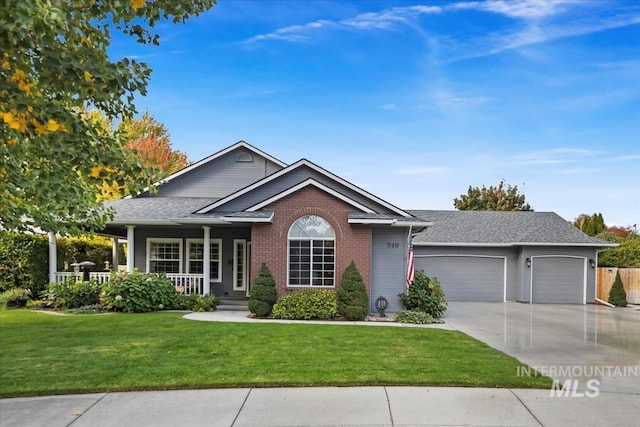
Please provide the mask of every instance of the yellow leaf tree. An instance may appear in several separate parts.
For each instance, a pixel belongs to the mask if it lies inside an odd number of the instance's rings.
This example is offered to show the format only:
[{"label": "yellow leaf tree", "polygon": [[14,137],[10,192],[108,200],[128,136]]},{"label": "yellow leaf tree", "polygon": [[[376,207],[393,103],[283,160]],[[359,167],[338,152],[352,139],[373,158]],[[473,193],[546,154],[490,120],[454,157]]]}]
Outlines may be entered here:
[{"label": "yellow leaf tree", "polygon": [[113,32],[118,31],[135,38],[138,43],[158,45],[160,37],[152,29],[161,21],[180,23],[213,7],[216,0],[116,0],[107,2],[99,0],[1,0],[0,5],[0,196],[0,228],[7,230],[24,230],[36,227],[65,234],[78,234],[88,229],[101,229],[112,214],[97,201],[100,185],[106,181],[125,192],[134,194],[157,179],[155,170],[142,166],[127,146],[129,139],[119,130],[106,132],[86,111],[88,105],[102,113],[107,119],[120,121],[135,114],[134,96],[145,93],[151,70],[146,64],[129,58],[111,59],[107,53]]}]

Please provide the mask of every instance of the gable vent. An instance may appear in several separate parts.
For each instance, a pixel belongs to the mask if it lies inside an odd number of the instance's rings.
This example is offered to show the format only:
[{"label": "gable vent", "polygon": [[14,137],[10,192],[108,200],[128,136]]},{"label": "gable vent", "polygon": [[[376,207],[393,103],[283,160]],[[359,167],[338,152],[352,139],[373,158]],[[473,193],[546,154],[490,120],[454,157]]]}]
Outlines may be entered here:
[{"label": "gable vent", "polygon": [[245,152],[240,152],[236,157],[235,161],[238,162],[251,162],[253,161],[253,157],[249,153]]}]

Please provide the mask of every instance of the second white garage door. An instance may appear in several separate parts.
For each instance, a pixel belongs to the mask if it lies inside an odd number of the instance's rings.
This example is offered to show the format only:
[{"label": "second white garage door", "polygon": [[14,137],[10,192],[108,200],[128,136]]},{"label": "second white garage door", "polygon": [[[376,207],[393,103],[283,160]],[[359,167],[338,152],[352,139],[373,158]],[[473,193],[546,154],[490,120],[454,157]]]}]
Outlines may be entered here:
[{"label": "second white garage door", "polygon": [[428,277],[437,277],[442,285],[447,301],[505,301],[505,291],[506,257],[498,257],[463,255],[455,255],[429,256],[416,256],[415,261],[415,270],[423,270]]},{"label": "second white garage door", "polygon": [[585,279],[586,259],[582,257],[554,256],[537,256],[532,258],[531,274],[532,290],[531,295],[533,303],[561,303],[584,304],[585,300],[584,290],[586,285]]}]

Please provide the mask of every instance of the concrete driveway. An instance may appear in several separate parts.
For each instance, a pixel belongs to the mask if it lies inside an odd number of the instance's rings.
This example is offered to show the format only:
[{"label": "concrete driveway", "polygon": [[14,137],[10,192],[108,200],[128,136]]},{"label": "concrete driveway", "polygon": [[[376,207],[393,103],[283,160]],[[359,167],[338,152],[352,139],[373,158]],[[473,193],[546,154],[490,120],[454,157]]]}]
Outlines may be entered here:
[{"label": "concrete driveway", "polygon": [[[640,310],[632,308],[612,308],[594,305],[499,303],[451,302],[444,318],[449,325],[490,345],[537,369],[546,375],[561,381],[572,380],[571,386],[583,391],[591,391],[590,386],[604,392],[640,394]],[[517,374],[531,375],[524,369]]]}]

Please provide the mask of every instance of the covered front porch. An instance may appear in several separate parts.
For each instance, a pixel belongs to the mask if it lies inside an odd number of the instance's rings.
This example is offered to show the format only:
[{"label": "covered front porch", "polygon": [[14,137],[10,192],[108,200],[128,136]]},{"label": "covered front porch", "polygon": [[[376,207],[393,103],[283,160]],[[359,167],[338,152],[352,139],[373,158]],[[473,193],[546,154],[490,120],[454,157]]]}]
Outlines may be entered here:
[{"label": "covered front porch", "polygon": [[[251,272],[251,224],[198,225],[182,224],[173,226],[139,224],[135,225],[110,226],[99,234],[112,237],[112,261],[104,271],[89,271],[89,277],[101,283],[111,280],[118,271],[123,272],[163,273],[170,279],[178,292],[188,295],[212,295],[234,299],[243,299],[249,296]],[[56,268],[57,252],[55,235],[49,233],[49,282],[61,282],[69,279],[82,280],[84,276],[83,271],[77,268],[73,271],[60,271]],[[126,264],[118,266],[118,246],[125,244]]]}]

